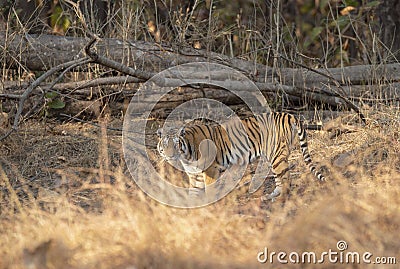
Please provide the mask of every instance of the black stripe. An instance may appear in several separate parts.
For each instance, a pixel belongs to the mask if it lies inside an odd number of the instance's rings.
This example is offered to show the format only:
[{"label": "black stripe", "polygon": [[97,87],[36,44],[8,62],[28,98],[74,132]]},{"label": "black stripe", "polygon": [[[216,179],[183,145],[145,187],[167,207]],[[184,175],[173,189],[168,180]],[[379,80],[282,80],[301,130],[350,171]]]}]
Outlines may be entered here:
[{"label": "black stripe", "polygon": [[282,175],[288,172],[289,171],[289,167],[288,167],[283,170],[282,171],[280,174],[277,174],[277,177],[281,178],[281,174]]},{"label": "black stripe", "polygon": [[[221,161],[223,161],[222,165],[221,163],[218,164],[225,166],[229,164],[229,157],[232,157],[232,153],[230,148],[226,141],[224,139],[222,131],[223,127],[219,126],[219,128],[216,128],[216,131],[218,135],[220,141],[219,142],[221,148],[219,153],[223,156],[221,156],[223,160]],[[216,138],[217,140],[217,135]],[[226,155],[225,153],[226,151]]]},{"label": "black stripe", "polygon": [[204,126],[207,128],[207,129],[209,133],[209,134],[208,138],[206,135],[206,137],[213,141],[213,133],[215,133],[211,131],[215,128],[211,129],[211,127],[207,125]]},{"label": "black stripe", "polygon": [[273,168],[275,169],[275,168],[279,167],[279,165],[285,162],[286,162],[288,161],[284,158],[280,158],[278,162],[276,164],[275,162],[277,159],[278,158],[274,159],[275,160],[271,163]]},{"label": "black stripe", "polygon": [[[227,143],[228,142],[224,142],[222,131],[223,126],[219,128],[216,129],[220,132],[219,133],[221,141],[221,145],[222,144],[229,155],[227,159],[226,158],[226,163],[228,164],[231,162],[228,160],[234,158],[231,150],[232,144],[232,142],[230,143],[231,145],[230,147]],[[225,155],[224,152],[222,152],[220,153],[224,156]],[[228,138],[229,140],[229,137],[227,133]],[[227,132],[226,128],[225,131]]]},{"label": "black stripe", "polygon": [[202,127],[202,126],[197,125],[196,128],[197,129],[199,129],[201,133],[202,133],[204,137],[207,137],[207,135],[204,131]]}]

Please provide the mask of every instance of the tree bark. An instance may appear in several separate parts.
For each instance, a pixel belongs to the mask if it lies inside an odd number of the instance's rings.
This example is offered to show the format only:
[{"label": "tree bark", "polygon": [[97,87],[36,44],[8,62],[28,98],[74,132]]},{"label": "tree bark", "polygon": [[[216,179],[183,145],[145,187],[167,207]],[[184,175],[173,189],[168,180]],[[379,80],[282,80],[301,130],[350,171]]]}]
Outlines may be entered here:
[{"label": "tree bark", "polygon": [[[114,78],[114,82],[119,84],[140,82],[149,79],[151,75],[168,68],[184,63],[205,61],[224,64],[241,71],[255,82],[264,95],[284,94],[289,98],[297,98],[325,103],[334,106],[346,106],[342,99],[335,96],[333,92],[340,92],[344,97],[369,98],[387,98],[396,100],[400,99],[399,89],[392,83],[400,80],[400,64],[351,66],[342,68],[320,69],[313,70],[304,68],[303,69],[285,68],[277,70],[257,63],[199,50],[173,48],[156,44],[139,41],[123,41],[115,39],[103,39],[96,46],[97,54],[128,66],[135,70],[140,70],[145,77],[132,78],[119,80]],[[84,38],[43,35],[28,35],[22,36],[15,34],[8,35],[0,32],[0,44],[3,49],[1,67],[10,68],[21,66],[33,71],[46,70],[74,59],[85,57],[85,47],[90,40]],[[51,89],[62,91],[71,88],[75,91],[82,88],[102,85],[113,84],[106,78],[99,78],[95,83],[85,81],[81,83],[57,84],[53,86],[47,85],[47,89]],[[250,86],[231,79],[231,74],[213,72],[213,76],[217,77],[228,88],[244,91]],[[179,76],[191,78],[192,74],[185,75],[184,71],[175,78],[170,79],[165,83],[172,87],[179,86],[181,82]],[[220,90],[207,90],[207,98],[221,99]],[[236,105],[236,100],[225,91],[232,103]],[[0,89],[3,93],[5,87],[4,83]],[[42,89],[46,89],[46,85],[41,85]],[[337,83],[343,85],[338,89]],[[332,78],[338,82],[333,83]]]},{"label": "tree bark", "polygon": [[[397,61],[400,59],[400,2],[397,0],[386,0],[384,1],[380,1],[380,5],[377,9],[377,13],[379,20],[379,28],[377,32],[380,33],[380,37],[383,42],[395,57]],[[393,55],[383,55],[384,57]]]},{"label": "tree bark", "polygon": [[[174,48],[141,41],[123,41],[116,39],[103,39],[96,45],[97,53],[131,67],[155,73],[182,63],[208,61],[225,64],[243,72],[255,81],[260,82],[278,82],[283,84],[302,88],[307,87],[320,87],[331,82],[328,78],[309,70],[302,69],[284,68],[277,71],[264,65],[215,53],[211,53],[201,50]],[[67,37],[48,35],[27,35],[7,34],[0,31],[0,44],[3,49],[2,65],[8,68],[16,68],[21,65],[32,71],[43,71],[60,64],[84,56],[84,47],[90,41],[86,38],[74,37]],[[341,83],[353,85],[370,83],[374,81],[400,81],[400,63],[385,65],[363,65],[340,68],[316,69],[318,71],[329,75]]]}]

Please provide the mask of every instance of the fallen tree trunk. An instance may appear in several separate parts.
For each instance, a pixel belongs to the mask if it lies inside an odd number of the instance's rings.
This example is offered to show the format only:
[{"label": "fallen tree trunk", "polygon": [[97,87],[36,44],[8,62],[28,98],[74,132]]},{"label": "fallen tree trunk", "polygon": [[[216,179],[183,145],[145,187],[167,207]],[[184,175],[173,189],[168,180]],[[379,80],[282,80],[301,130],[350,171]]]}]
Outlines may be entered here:
[{"label": "fallen tree trunk", "polygon": [[[0,98],[19,99],[19,104],[12,129],[4,135],[3,139],[16,129],[26,100],[34,91],[36,87],[41,87],[41,99],[47,91],[62,91],[69,88],[75,88],[62,97],[68,97],[80,90],[80,94],[84,93],[83,89],[96,86],[144,82],[159,72],[184,63],[197,63],[201,62],[220,63],[239,71],[244,74],[254,82],[264,95],[284,95],[287,100],[291,98],[316,101],[334,106],[341,106],[354,109],[365,123],[365,118],[359,108],[349,100],[349,93],[354,92],[351,84],[356,84],[358,98],[364,98],[378,94],[370,93],[372,87],[366,91],[365,85],[382,85],[394,83],[400,80],[400,64],[393,64],[372,66],[364,65],[341,68],[323,69],[314,69],[298,64],[301,68],[297,69],[289,68],[275,69],[256,63],[200,50],[175,48],[143,42],[125,41],[114,39],[105,39],[98,41],[95,37],[90,41],[83,38],[51,36],[45,35],[36,36],[30,35],[5,34],[0,32],[0,43],[3,49],[2,62],[2,69],[21,67],[26,70],[48,70],[31,84],[27,88],[21,95],[17,95],[13,92],[4,93],[5,87],[2,83]],[[152,81],[163,86],[176,87],[183,85],[182,80],[188,85],[194,87],[207,87],[211,73],[214,80],[219,81],[219,88],[234,89],[239,92],[248,92],[252,83],[238,80],[228,71],[215,71],[191,72],[190,68],[176,71],[169,77],[165,77],[158,81]],[[71,82],[67,84],[57,84],[66,72],[77,70],[83,71],[90,70],[88,66],[98,64],[104,68],[115,70],[131,76],[115,78],[98,78],[92,81],[76,82]],[[200,96],[217,100],[222,100],[231,105],[238,105],[238,98],[230,93],[226,92],[221,95],[221,90],[217,88],[210,88]],[[382,95],[398,101],[398,88],[389,86],[388,90],[377,86],[380,91],[387,91]],[[181,102],[173,97],[157,105],[162,109],[175,106]],[[46,78],[58,73],[62,74],[49,85],[42,86]],[[182,97],[182,102],[193,97],[193,92]],[[149,91],[145,94],[150,96],[158,93]],[[145,106],[149,103],[145,101],[141,105]],[[96,50],[92,49],[96,41]],[[289,61],[282,56],[282,60]]]},{"label": "fallen tree trunk", "polygon": [[[120,76],[116,77],[105,77],[79,81],[58,83],[54,85],[48,84],[39,85],[43,90],[48,91],[54,90],[63,94],[82,95],[89,95],[88,89],[95,87],[103,87],[121,85],[124,87],[123,94],[134,94],[139,86],[132,86],[142,81],[138,79],[130,76]],[[394,82],[392,83],[384,83],[376,85],[362,85],[342,86],[345,96],[359,100],[373,100],[381,102],[392,99],[392,100],[400,98],[400,82]],[[256,83],[256,84],[262,93],[267,96],[275,96],[275,93],[280,91],[287,94],[300,97],[304,95],[304,89],[296,89],[290,86],[287,86],[276,83]],[[29,87],[29,83],[18,81],[5,81],[0,86],[0,91],[15,94],[22,94],[25,88]],[[311,88],[307,93],[318,92],[331,91],[330,87],[336,87],[333,85],[318,87],[320,90]],[[209,98],[220,95],[219,90],[215,90],[216,94],[211,94]],[[240,87],[236,90],[246,90],[246,88]],[[211,88],[209,91],[213,92]]]},{"label": "fallen tree trunk", "polygon": [[[276,70],[260,64],[235,58],[230,58],[221,54],[188,48],[181,49],[140,41],[123,41],[116,39],[103,39],[96,44],[97,54],[104,56],[128,66],[148,72],[156,73],[179,64],[194,62],[209,61],[224,64],[241,71],[254,80],[261,83],[276,82],[286,85],[301,88],[321,87],[325,84],[331,84],[330,79],[318,73],[327,74],[343,85],[357,85],[374,84],[378,82],[385,82],[400,81],[400,64],[396,63],[384,65],[363,65],[340,68],[318,69],[314,72],[310,70],[303,69],[285,68]],[[89,40],[85,38],[75,37],[67,37],[48,35],[27,35],[7,34],[0,31],[0,44],[3,49],[2,65],[8,68],[16,68],[22,65],[31,71],[43,71],[65,62],[85,56],[84,48]]]},{"label": "fallen tree trunk", "polygon": [[[263,65],[250,62],[238,59],[231,59],[224,55],[189,49],[175,49],[157,44],[140,41],[134,41],[128,40],[124,41],[117,39],[110,38],[102,40],[96,44],[98,54],[104,56],[128,66],[134,66],[135,68],[156,73],[160,71],[182,63],[194,62],[209,61],[210,57],[222,63],[226,62],[237,69],[242,70],[250,74],[254,71],[258,73],[263,73],[268,72],[269,68]],[[17,68],[20,64],[32,71],[43,71],[72,59],[76,59],[85,56],[85,47],[90,40],[85,38],[77,37],[66,37],[50,35],[26,35],[22,36],[16,34],[8,35],[0,31],[0,44],[4,49],[3,64],[10,68]]]}]

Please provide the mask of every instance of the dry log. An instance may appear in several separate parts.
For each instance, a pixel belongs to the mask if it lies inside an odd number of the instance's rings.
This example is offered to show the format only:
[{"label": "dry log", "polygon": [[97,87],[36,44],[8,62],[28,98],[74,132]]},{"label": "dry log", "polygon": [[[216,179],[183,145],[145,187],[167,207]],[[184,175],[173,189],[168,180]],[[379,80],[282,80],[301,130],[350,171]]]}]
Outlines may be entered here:
[{"label": "dry log", "polygon": [[[145,71],[155,73],[180,64],[191,62],[211,61],[217,63],[225,64],[243,72],[253,80],[261,83],[272,82],[278,82],[285,85],[301,88],[319,87],[331,83],[327,77],[309,70],[288,68],[276,70],[260,64],[235,58],[230,58],[221,54],[188,48],[180,49],[162,45],[140,41],[123,40],[111,39],[103,39],[96,44],[97,53],[128,66]],[[85,38],[75,37],[67,37],[47,35],[29,35],[7,34],[0,31],[0,43],[4,53],[2,65],[11,68],[15,68],[21,65],[32,71],[47,70],[55,66],[84,56],[84,49],[89,40]],[[363,65],[340,68],[316,69],[318,72],[328,74],[343,85],[353,85],[376,84],[373,82],[387,82],[400,81],[400,63],[394,63],[385,65]]]},{"label": "dry log", "polygon": [[[398,88],[389,84],[389,88],[379,87],[379,94],[374,93],[372,88],[367,89],[365,85],[375,84],[384,85],[395,82],[400,80],[400,64],[354,66],[341,68],[323,69],[312,70],[308,68],[302,68],[298,69],[286,68],[275,70],[263,65],[235,58],[230,58],[220,54],[187,48],[179,49],[161,45],[137,41],[123,41],[115,39],[104,39],[97,43],[95,53],[91,47],[94,40],[88,44],[88,40],[84,38],[42,35],[38,36],[30,35],[5,34],[0,32],[0,41],[4,54],[2,60],[2,68],[13,68],[21,65],[30,70],[47,70],[64,63],[71,59],[81,59],[85,53],[91,57],[91,63],[98,63],[134,77],[100,78],[92,81],[76,82],[52,85],[46,85],[41,89],[46,91],[53,90],[61,92],[70,89],[75,92],[81,89],[102,85],[134,83],[145,81],[158,72],[183,63],[204,61],[224,64],[242,72],[251,78],[264,95],[283,94],[290,98],[308,99],[336,106],[350,107],[359,112],[358,108],[348,101],[346,97],[353,97],[352,93],[357,93],[357,98],[373,98],[378,96],[397,100],[399,96]],[[176,87],[181,85],[184,78],[188,85],[197,86],[203,78],[205,86],[209,75],[205,73],[185,73],[184,69],[170,77],[156,82],[164,86]],[[223,88],[246,92],[252,86],[245,82],[237,80],[227,72],[212,72],[214,80],[218,80]],[[229,105],[236,105],[238,98],[231,93],[225,92],[221,95],[221,89],[208,89],[203,97],[224,101]],[[166,107],[181,102],[172,97],[158,106]],[[0,98],[9,98],[14,92],[4,93],[4,84]],[[183,101],[193,98],[196,94],[191,93],[179,98]],[[82,70],[88,67],[76,65]],[[359,86],[349,86],[355,83]],[[334,94],[340,92],[341,96]]]},{"label": "dry log", "polygon": [[[103,87],[117,85],[124,85],[124,94],[135,94],[138,87],[137,83],[141,82],[141,80],[130,76],[120,76],[116,77],[106,77],[80,81],[59,83],[54,85],[52,88],[50,84],[43,84],[39,86],[46,91],[53,90],[64,94],[68,94],[89,95],[88,88],[97,87]],[[393,83],[386,83],[375,85],[361,85],[343,86],[345,96],[358,100],[366,101],[373,100],[377,101],[394,100],[400,100],[400,82],[395,82]],[[304,89],[297,89],[293,87],[283,85],[276,83],[256,83],[257,86],[265,96],[274,96],[278,91],[286,94],[300,97],[304,97]],[[0,86],[0,91],[6,93],[7,98],[20,97],[17,95],[23,93],[23,89],[28,87],[30,83],[18,81],[5,81]],[[316,88],[311,88],[307,94],[313,93],[324,92],[326,91],[331,92],[331,88],[335,85],[324,86]],[[210,98],[212,98],[216,95],[227,94],[223,91],[216,90],[215,93],[210,93]],[[239,91],[247,89],[244,87],[234,88]],[[174,85],[172,81],[170,85]],[[207,90],[212,92],[212,89]],[[0,93],[0,98],[3,96]]]},{"label": "dry log", "polygon": [[[239,59],[231,59],[224,55],[202,51],[189,49],[175,49],[157,44],[140,41],[124,41],[117,39],[110,38],[108,39],[103,39],[96,44],[97,53],[121,63],[145,71],[157,72],[179,64],[191,62],[209,61],[210,58],[215,60],[215,62],[226,63],[238,69],[251,74],[255,72],[264,74],[269,68],[263,65],[257,64]],[[52,67],[74,59],[80,58],[85,56],[85,47],[89,41],[89,39],[78,37],[67,37],[48,35],[29,35],[7,34],[0,31],[0,43],[5,53],[3,63],[8,67],[15,68],[21,65],[32,71],[40,71],[47,70]]]}]

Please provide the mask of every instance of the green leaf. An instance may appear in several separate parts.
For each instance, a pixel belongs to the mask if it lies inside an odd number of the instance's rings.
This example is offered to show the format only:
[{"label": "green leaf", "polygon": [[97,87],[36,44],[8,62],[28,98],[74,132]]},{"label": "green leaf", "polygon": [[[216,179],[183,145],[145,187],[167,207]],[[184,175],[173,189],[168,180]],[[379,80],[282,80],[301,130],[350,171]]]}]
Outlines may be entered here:
[{"label": "green leaf", "polygon": [[325,28],[321,27],[315,27],[311,30],[310,37],[309,39],[305,41],[304,46],[306,48],[312,44],[319,36],[323,30]]},{"label": "green leaf", "polygon": [[53,9],[53,10],[50,16],[50,23],[51,27],[55,30],[57,30],[57,29],[65,33],[67,31],[70,26],[71,22],[69,18],[67,17],[62,8],[60,5],[56,5]]},{"label": "green leaf", "polygon": [[311,13],[315,8],[315,7],[312,1],[308,1],[310,2],[307,2],[300,6],[300,13],[303,14]]},{"label": "green leaf", "polygon": [[375,7],[380,5],[382,3],[379,1],[370,1],[372,2],[368,2],[366,5],[366,7],[371,7],[369,8]]},{"label": "green leaf", "polygon": [[311,32],[310,35],[312,40],[314,40],[320,35],[324,28],[322,27],[314,27]]},{"label": "green leaf", "polygon": [[71,23],[70,20],[66,17],[65,16],[62,24],[62,27],[65,33],[67,31],[70,26]]},{"label": "green leaf", "polygon": [[345,0],[343,1],[346,7],[348,6],[352,6],[357,7],[359,6],[359,2],[356,0]]},{"label": "green leaf", "polygon": [[59,99],[56,99],[51,101],[47,104],[49,108],[56,109],[61,109],[65,107],[65,103]]},{"label": "green leaf", "polygon": [[63,11],[61,7],[62,6],[56,5],[58,6],[55,6],[51,15],[50,16],[50,24],[52,28],[59,24],[60,20],[61,20],[63,15]]},{"label": "green leaf", "polygon": [[51,99],[56,97],[59,95],[55,92],[48,92],[45,94],[45,98]]},{"label": "green leaf", "polygon": [[347,16],[341,16],[336,19],[337,20],[332,21],[329,25],[331,27],[335,27],[339,26],[340,29],[342,29],[347,26],[350,22],[349,17]]}]

